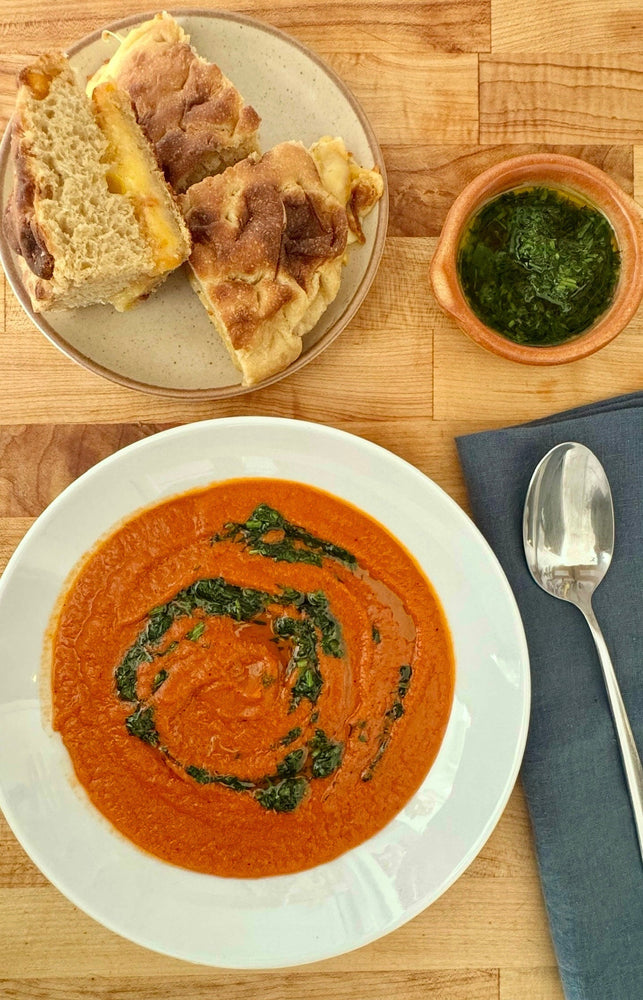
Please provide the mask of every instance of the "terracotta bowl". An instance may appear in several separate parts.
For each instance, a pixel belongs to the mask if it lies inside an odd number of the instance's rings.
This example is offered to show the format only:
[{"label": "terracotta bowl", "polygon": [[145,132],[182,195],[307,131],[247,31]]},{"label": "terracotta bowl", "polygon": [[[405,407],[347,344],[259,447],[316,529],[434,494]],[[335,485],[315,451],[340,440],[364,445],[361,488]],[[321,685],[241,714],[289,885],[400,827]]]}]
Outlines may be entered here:
[{"label": "terracotta bowl", "polygon": [[[520,363],[541,365],[562,364],[585,357],[603,347],[618,335],[633,317],[643,297],[643,223],[639,207],[611,178],[600,169],[577,158],[554,154],[530,154],[501,162],[482,173],[461,192],[448,213],[430,269],[430,281],[439,306],[455,320],[464,332],[478,344],[496,354]],[[462,292],[456,270],[456,260],[462,232],[473,214],[485,203],[502,192],[528,184],[551,185],[577,193],[603,212],[614,229],[621,256],[621,272],[612,303],[590,328],[562,344],[548,347],[529,346],[516,343],[486,326],[473,312]]]}]

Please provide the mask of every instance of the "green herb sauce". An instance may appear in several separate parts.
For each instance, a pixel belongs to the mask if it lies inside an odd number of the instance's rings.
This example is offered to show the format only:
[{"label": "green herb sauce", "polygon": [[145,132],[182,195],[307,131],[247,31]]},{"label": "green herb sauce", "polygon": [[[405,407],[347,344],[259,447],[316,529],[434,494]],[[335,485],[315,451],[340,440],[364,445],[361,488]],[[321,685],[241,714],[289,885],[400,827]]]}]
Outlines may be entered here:
[{"label": "green herb sauce", "polygon": [[356,565],[355,556],[341,547],[313,535],[305,529],[289,522],[278,511],[266,504],[259,504],[244,523],[229,522],[225,525],[223,533],[214,535],[212,539],[213,544],[219,541],[232,540],[243,543],[252,554],[271,558],[276,561],[293,563],[300,562],[321,566],[323,557],[333,558],[349,566]]},{"label": "green herb sauce", "polygon": [[[308,790],[311,779],[327,778],[340,767],[344,752],[344,744],[329,738],[322,729],[317,729],[312,739],[303,746],[288,753],[276,766],[276,773],[265,777],[257,782],[230,775],[219,774],[191,765],[185,768],[186,773],[200,784],[220,784],[238,792],[251,792],[258,804],[266,809],[278,812],[289,812],[297,808]],[[147,742],[146,736],[140,736]]]},{"label": "green herb sauce", "polygon": [[[200,785],[219,784],[231,790],[252,795],[260,807],[277,812],[290,812],[299,806],[313,780],[327,778],[341,766],[345,751],[344,742],[330,738],[321,728],[315,728],[314,734],[276,763],[275,772],[255,781],[241,776],[214,772],[195,764],[178,760],[165,745],[155,723],[155,694],[168,678],[172,668],[171,655],[183,641],[198,642],[206,630],[208,617],[230,617],[233,621],[267,625],[265,614],[271,619],[272,641],[288,647],[287,678],[292,677],[290,710],[295,709],[304,698],[311,703],[310,724],[316,724],[320,713],[315,707],[323,686],[319,652],[340,660],[346,653],[341,627],[331,610],[324,591],[301,592],[283,585],[277,593],[239,587],[219,577],[198,579],[174,595],[167,603],[151,608],[138,635],[113,672],[118,698],[133,705],[133,711],[124,721],[129,734],[154,748]],[[358,563],[351,553],[286,521],[279,512],[263,504],[257,507],[244,524],[227,524],[223,534],[212,536],[212,544],[231,540],[248,547],[254,555],[279,561],[321,564],[323,557],[338,560],[352,568]],[[362,779],[368,781],[389,744],[394,723],[405,713],[402,704],[411,680],[411,666],[402,664],[389,707],[385,713],[376,751]],[[138,692],[138,668],[162,656],[167,656],[166,665],[154,677],[149,698]],[[164,637],[176,620],[197,616],[197,622],[177,640],[160,649]],[[279,740],[282,747],[289,747],[303,735],[301,726],[295,726]],[[374,625],[371,633],[375,643],[382,641],[379,631]],[[262,677],[265,687],[274,682],[274,677]],[[363,743],[369,738],[363,731],[358,737]],[[270,535],[275,531],[282,534],[276,541]],[[292,609],[290,614],[281,613],[285,608]]]},{"label": "green herb sauce", "polygon": [[[329,737],[319,728],[304,746],[291,751],[276,765],[276,772],[256,782],[234,775],[221,774],[177,760],[163,744],[154,720],[154,705],[138,694],[138,670],[142,664],[172,653],[181,644],[174,640],[162,651],[158,647],[176,619],[199,615],[199,620],[182,636],[185,641],[197,642],[205,632],[207,616],[229,617],[235,621],[267,625],[261,617],[270,607],[277,609],[293,608],[293,615],[277,614],[272,620],[273,639],[279,644],[287,644],[290,652],[286,673],[294,678],[291,688],[291,711],[305,698],[314,706],[324,685],[319,660],[319,646],[325,654],[338,659],[344,655],[345,647],[340,624],[331,611],[324,591],[301,592],[288,586],[273,594],[251,588],[240,588],[219,577],[199,579],[179,592],[169,601],[150,610],[145,625],[114,671],[116,690],[120,699],[135,704],[134,711],[125,719],[128,733],[154,748],[199,784],[219,784],[237,792],[250,792],[262,807],[275,811],[292,811],[302,801],[311,780],[327,777],[342,764],[344,744]],[[299,543],[312,546],[314,551],[296,548],[296,556],[285,561],[300,561],[299,554],[308,552],[314,564],[323,557],[338,558],[349,564],[356,562],[351,554],[290,524],[276,511],[262,504],[260,525],[265,529],[267,519],[271,530],[276,525]],[[168,677],[171,667],[155,674],[151,689],[151,699]],[[287,747],[302,735],[301,727],[294,727],[280,742]],[[257,554],[274,559],[280,557],[271,551]],[[313,712],[311,722],[317,722],[320,713]],[[264,682],[272,683],[275,678],[266,678]]]},{"label": "green herb sauce", "polygon": [[281,738],[280,743],[284,746],[290,745],[293,742],[301,735],[302,731],[301,727],[297,726],[290,730],[285,736]]},{"label": "green herb sauce", "polygon": [[558,189],[547,187],[531,187],[507,191],[488,203],[470,220],[459,247],[456,266],[462,290],[473,311],[483,323],[513,341],[530,346],[550,346],[562,343],[588,329],[611,304],[620,272],[620,258],[614,231],[603,214],[591,205]]}]

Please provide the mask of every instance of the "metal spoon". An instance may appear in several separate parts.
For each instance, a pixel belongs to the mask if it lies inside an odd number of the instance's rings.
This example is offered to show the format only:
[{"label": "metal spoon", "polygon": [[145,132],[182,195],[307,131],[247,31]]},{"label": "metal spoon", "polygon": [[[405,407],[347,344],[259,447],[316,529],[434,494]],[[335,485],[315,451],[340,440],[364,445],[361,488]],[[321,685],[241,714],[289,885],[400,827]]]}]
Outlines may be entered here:
[{"label": "metal spoon", "polygon": [[586,618],[598,651],[630,796],[642,860],[643,856],[643,771],[608,650],[591,605],[593,592],[603,579],[610,565],[614,544],[614,514],[610,488],[604,469],[591,450],[579,443],[567,442],[557,446],[547,453],[536,468],[528,488],[523,519],[523,537],[526,560],[533,578],[546,593],[576,605]]}]

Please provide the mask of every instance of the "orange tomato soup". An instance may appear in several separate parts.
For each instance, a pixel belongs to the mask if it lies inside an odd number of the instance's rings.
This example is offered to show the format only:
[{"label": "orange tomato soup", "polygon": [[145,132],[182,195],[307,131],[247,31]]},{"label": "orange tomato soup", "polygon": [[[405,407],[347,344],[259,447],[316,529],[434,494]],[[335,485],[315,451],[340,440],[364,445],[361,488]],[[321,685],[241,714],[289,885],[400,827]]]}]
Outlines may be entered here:
[{"label": "orange tomato soup", "polygon": [[312,487],[285,481],[246,479],[223,482],[179,496],[133,516],[89,554],[64,598],[54,634],[52,653],[53,723],[92,802],[122,834],[147,851],[175,865],[220,876],[257,877],[296,872],[333,859],[376,833],[402,808],[422,782],[441,745],[453,698],[454,664],[448,625],[432,588],[408,552],[380,524],[347,503]]}]

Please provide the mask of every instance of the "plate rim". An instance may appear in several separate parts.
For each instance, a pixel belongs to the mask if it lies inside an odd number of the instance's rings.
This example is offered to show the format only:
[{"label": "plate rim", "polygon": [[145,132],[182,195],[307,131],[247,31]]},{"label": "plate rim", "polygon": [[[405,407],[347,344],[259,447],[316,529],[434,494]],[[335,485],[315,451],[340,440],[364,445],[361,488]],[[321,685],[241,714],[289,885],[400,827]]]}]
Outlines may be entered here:
[{"label": "plate rim", "polygon": [[[31,322],[63,354],[86,370],[118,385],[156,396],[193,401],[230,399],[265,388],[295,373],[319,356],[344,330],[362,305],[379,269],[387,235],[389,212],[389,192],[386,167],[381,147],[370,121],[351,89],[328,63],[297,38],[261,19],[233,11],[193,7],[166,9],[174,19],[200,17],[216,21],[231,21],[276,37],[282,42],[296,49],[325,73],[351,107],[363,130],[375,164],[379,167],[384,183],[383,194],[377,205],[378,217],[367,268],[354,294],[343,311],[320,339],[285,369],[252,386],[238,384],[196,389],[184,389],[147,382],[113,371],[76,348],[63,337],[47,319],[47,313],[35,313],[21,278],[16,256],[10,246],[2,225],[0,225],[0,260],[11,289]],[[101,26],[70,45],[64,52],[71,57],[98,41],[106,31],[117,32],[153,18],[158,11],[136,13]],[[0,182],[4,179],[10,167],[13,114],[5,127],[0,146]]]},{"label": "plate rim", "polygon": [[[518,736],[513,749],[513,756],[502,791],[472,846],[429,898],[423,898],[404,908],[404,913],[384,928],[367,934],[346,948],[331,948],[321,952],[313,949],[293,962],[269,964],[251,961],[222,963],[202,954],[188,955],[177,950],[171,951],[146,937],[144,923],[136,935],[124,931],[111,920],[98,915],[96,906],[83,898],[82,892],[63,887],[57,877],[52,877],[48,863],[41,866],[27,846],[15,825],[0,781],[0,807],[11,830],[24,850],[45,876],[64,897],[97,922],[119,936],[160,954],[212,967],[236,969],[273,969],[290,968],[347,954],[380,939],[398,929],[436,902],[473,862],[491,835],[503,814],[517,779],[527,739],[531,700],[531,683],[528,647],[522,620],[515,596],[497,556],[478,527],[458,503],[438,484],[414,465],[386,448],[358,435],[328,425],[282,417],[263,417],[250,415],[207,419],[168,428],[134,442],[104,458],[73,481],[46,507],[20,541],[0,578],[0,604],[31,535],[39,524],[41,528],[78,486],[118,461],[120,455],[143,449],[159,438],[180,437],[196,428],[206,429],[224,425],[288,427],[294,425],[303,431],[326,434],[330,438],[349,439],[375,456],[383,456],[421,481],[454,515],[483,549],[490,566],[512,609],[523,668],[523,694]],[[171,491],[132,511],[126,517],[197,487],[188,487],[177,492]],[[212,876],[191,872],[191,876],[207,880]],[[108,532],[113,530],[120,520],[116,518]],[[276,879],[296,876],[272,876]],[[352,850],[359,851],[360,845]]]}]

